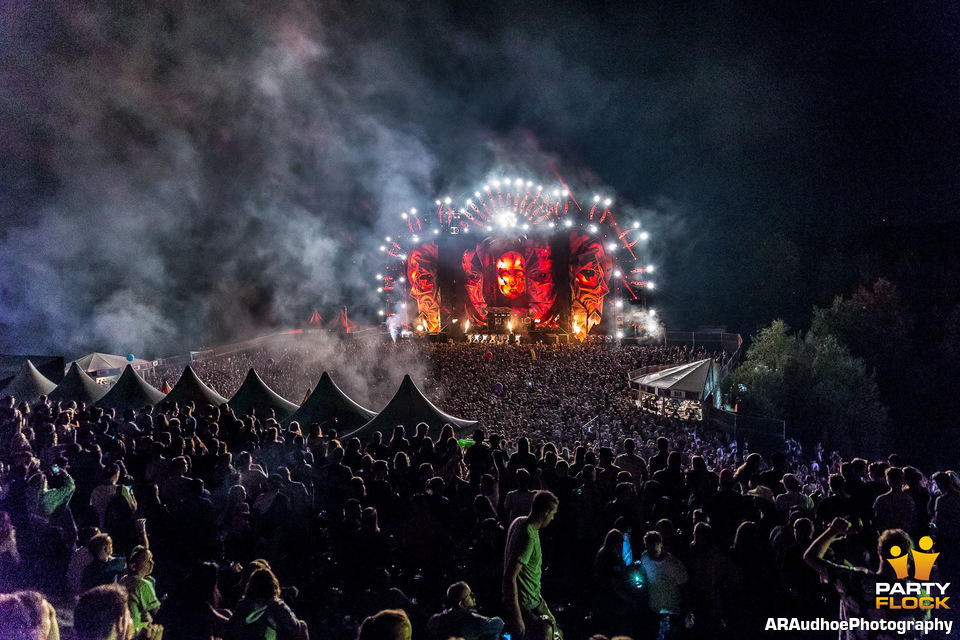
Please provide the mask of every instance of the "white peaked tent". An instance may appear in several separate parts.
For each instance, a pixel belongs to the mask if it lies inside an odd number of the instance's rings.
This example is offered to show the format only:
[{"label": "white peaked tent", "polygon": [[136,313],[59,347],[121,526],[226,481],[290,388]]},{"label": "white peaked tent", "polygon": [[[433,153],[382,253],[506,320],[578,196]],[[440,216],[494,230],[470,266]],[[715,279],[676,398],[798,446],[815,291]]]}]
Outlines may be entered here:
[{"label": "white peaked tent", "polygon": [[630,387],[644,393],[660,397],[702,402],[709,398],[718,406],[719,396],[719,366],[711,358],[698,361],[669,367],[657,371],[630,377]]}]

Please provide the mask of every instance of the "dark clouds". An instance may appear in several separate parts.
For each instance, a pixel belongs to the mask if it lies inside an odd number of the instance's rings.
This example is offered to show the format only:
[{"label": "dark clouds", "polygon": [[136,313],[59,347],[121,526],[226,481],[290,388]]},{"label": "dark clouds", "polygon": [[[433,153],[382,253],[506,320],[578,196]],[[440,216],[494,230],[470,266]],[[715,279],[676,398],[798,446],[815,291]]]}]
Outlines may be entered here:
[{"label": "dark clouds", "polygon": [[800,262],[818,257],[813,242],[828,242],[884,214],[906,222],[951,216],[957,161],[956,9],[853,5],[823,9],[720,3],[689,10],[675,6],[652,9],[633,3],[564,3],[538,9],[521,2],[183,2],[31,3],[3,2],[0,152],[0,350],[76,352],[94,348],[157,355],[303,321],[310,309],[349,304],[357,318],[373,311],[379,242],[396,229],[398,212],[472,187],[497,167],[547,181],[557,171],[575,188],[606,188],[620,194],[621,218],[635,208],[656,240],[650,245],[669,322],[723,324],[743,320],[731,302],[757,269],[757,257],[739,242],[796,245]]}]

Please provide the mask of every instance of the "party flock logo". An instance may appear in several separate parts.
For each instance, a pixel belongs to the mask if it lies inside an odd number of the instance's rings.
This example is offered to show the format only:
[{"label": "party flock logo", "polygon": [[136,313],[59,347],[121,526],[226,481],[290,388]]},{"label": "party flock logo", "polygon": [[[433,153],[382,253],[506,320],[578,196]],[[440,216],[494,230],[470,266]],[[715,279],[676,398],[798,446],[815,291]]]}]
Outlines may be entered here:
[{"label": "party flock logo", "polygon": [[[891,557],[886,560],[896,572],[897,582],[876,582],[876,609],[904,610],[915,609],[929,610],[934,609],[950,609],[946,592],[951,583],[930,582],[930,574],[940,553],[932,552],[933,542],[931,536],[924,536],[918,541],[919,551],[911,550],[907,552],[895,545],[890,548]],[[912,556],[914,571],[913,580],[909,579],[909,561]]]}]

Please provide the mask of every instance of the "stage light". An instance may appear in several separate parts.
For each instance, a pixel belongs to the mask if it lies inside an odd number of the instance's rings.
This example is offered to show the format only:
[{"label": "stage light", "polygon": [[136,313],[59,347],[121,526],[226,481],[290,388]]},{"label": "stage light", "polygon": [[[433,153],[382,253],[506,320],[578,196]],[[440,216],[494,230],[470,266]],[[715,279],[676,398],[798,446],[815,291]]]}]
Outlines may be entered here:
[{"label": "stage light", "polygon": [[646,285],[648,289],[653,289],[655,288],[655,284],[652,282],[647,282],[647,285]]},{"label": "stage light", "polygon": [[476,192],[475,193],[475,197],[479,199],[482,197],[480,192],[478,191]]},{"label": "stage light", "polygon": [[567,227],[571,227],[573,223],[572,222],[572,221],[568,219],[568,220],[565,221],[564,226]]},{"label": "stage light", "polygon": [[619,301],[616,301],[615,305],[617,308],[621,308],[623,307],[623,303],[621,300],[617,300]]},{"label": "stage light", "polygon": [[407,282],[404,276],[401,276],[398,278],[398,282],[403,283]]},{"label": "stage light", "polygon": [[392,237],[388,236],[384,239],[388,242],[390,242]]},{"label": "stage light", "polygon": [[447,204],[448,205],[452,203],[452,199],[450,197],[446,197],[444,201],[446,205]]},{"label": "stage light", "polygon": [[439,199],[436,200],[436,205],[441,205],[441,200]]},{"label": "stage light", "polygon": [[555,228],[555,224],[554,222],[550,222],[549,225],[550,228]]},{"label": "stage light", "polygon": [[618,269],[613,272],[614,277],[618,277],[618,278],[622,276],[622,272]]},{"label": "stage light", "polygon": [[417,214],[417,210],[416,208],[412,208],[411,211],[411,213],[415,215]]},{"label": "stage light", "polygon": [[567,190],[565,188],[562,192],[562,194],[564,197],[568,197],[570,194],[571,193]]},{"label": "stage light", "polygon": [[609,198],[605,200],[604,204],[608,207],[612,204],[612,199],[609,199]]},{"label": "stage light", "polygon": [[514,184],[517,186],[521,186],[523,183],[523,181],[519,178],[515,180]]},{"label": "stage light", "polygon": [[543,188],[542,185],[538,185],[537,187],[537,191],[542,191]]},{"label": "stage light", "polygon": [[642,232],[640,235],[640,239],[645,241],[649,239],[649,233],[647,232]]},{"label": "stage light", "polygon": [[495,180],[494,179],[493,184],[495,187],[499,187],[500,185],[500,184],[499,180]]},{"label": "stage light", "polygon": [[464,233],[469,233],[470,231],[470,227],[465,227],[464,229]]},{"label": "stage light", "polygon": [[624,336],[624,335],[623,331],[618,331],[616,332],[616,336],[618,339],[622,339]]},{"label": "stage light", "polygon": [[493,231],[493,227],[488,225],[487,228],[488,231]]},{"label": "stage light", "polygon": [[376,274],[376,279],[379,280],[383,278],[382,274],[378,274],[380,273]]},{"label": "stage light", "polygon": [[415,234],[412,238],[413,242],[419,242],[419,237],[416,235]]},{"label": "stage light", "polygon": [[489,191],[489,187],[488,185],[484,185],[483,188],[484,191]]},{"label": "stage light", "polygon": [[435,235],[438,235],[439,234],[439,230],[438,229],[434,229],[433,231]]},{"label": "stage light", "polygon": [[596,233],[597,232],[597,228],[596,225],[590,225],[589,227],[589,231],[592,233]]},{"label": "stage light", "polygon": [[654,272],[654,265],[651,264],[646,266],[646,270],[649,274],[650,273]]},{"label": "stage light", "polygon": [[613,252],[617,251],[618,247],[615,243],[610,243],[608,246],[608,251]]},{"label": "stage light", "polygon": [[528,188],[532,187],[532,181],[527,181],[526,186]]},{"label": "stage light", "polygon": [[599,195],[595,195],[594,198],[594,202],[598,202],[600,201],[600,197]]},{"label": "stage light", "polygon": [[383,288],[382,287],[377,289],[377,293],[381,293],[383,292]]},{"label": "stage light", "polygon": [[407,303],[405,302],[401,304],[401,307],[404,309],[408,308],[407,307]]},{"label": "stage light", "polygon": [[386,251],[386,246],[382,245],[381,244],[380,249],[381,252]]},{"label": "stage light", "polygon": [[636,229],[640,227],[641,226],[639,221],[635,221],[633,224],[633,228]]},{"label": "stage light", "polygon": [[405,212],[401,214],[401,218],[405,220],[408,219],[408,214]]},{"label": "stage light", "polygon": [[423,332],[424,328],[425,327],[421,324],[417,324],[416,328],[418,332]]},{"label": "stage light", "polygon": [[398,256],[400,260],[405,261],[407,258],[407,254],[402,254]]},{"label": "stage light", "polygon": [[379,316],[383,316],[385,313],[382,309],[377,311]]},{"label": "stage light", "polygon": [[523,226],[522,224],[522,229],[525,230],[529,230],[529,224],[524,224]]},{"label": "stage light", "polygon": [[[461,214],[465,214],[466,213],[466,209],[465,208],[461,208],[460,211]],[[468,200],[467,202],[468,206],[470,203]]]},{"label": "stage light", "polygon": [[656,313],[655,309],[650,309],[648,312],[648,314],[652,316],[655,315],[656,315]]}]

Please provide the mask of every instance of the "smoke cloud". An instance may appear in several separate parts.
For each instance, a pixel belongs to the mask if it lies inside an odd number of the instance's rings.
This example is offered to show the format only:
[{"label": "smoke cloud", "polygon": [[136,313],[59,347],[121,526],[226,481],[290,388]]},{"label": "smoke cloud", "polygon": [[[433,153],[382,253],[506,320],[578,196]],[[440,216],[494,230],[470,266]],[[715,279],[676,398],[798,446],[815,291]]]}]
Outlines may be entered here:
[{"label": "smoke cloud", "polygon": [[805,37],[792,31],[789,14],[762,18],[724,6],[693,14],[677,8],[643,13],[633,2],[585,8],[582,3],[562,3],[546,14],[519,2],[481,3],[355,1],[254,3],[228,1],[34,2],[11,0],[0,7],[5,62],[0,71],[0,351],[78,354],[93,348],[153,357],[302,323],[314,307],[327,314],[344,304],[360,322],[377,322],[374,275],[379,269],[381,236],[396,234],[401,210],[428,205],[437,195],[470,191],[487,175],[502,170],[543,182],[561,177],[575,190],[603,188],[618,194],[619,219],[637,214],[654,237],[649,254],[663,268],[658,284],[677,292],[670,305],[723,298],[709,278],[719,243],[705,240],[773,212],[800,229],[838,181],[827,181],[813,201],[801,194],[825,169],[854,163],[817,153],[831,117],[821,79],[797,62],[807,49],[787,49]]}]

